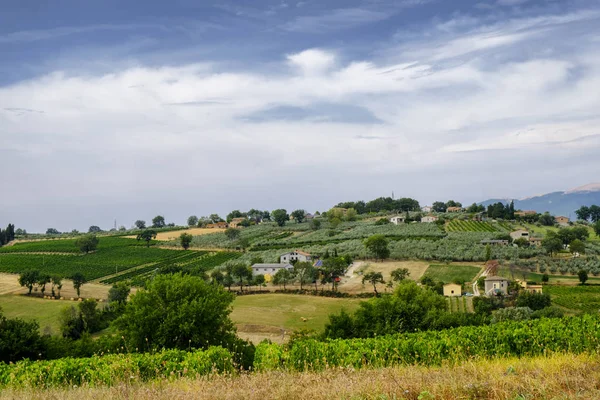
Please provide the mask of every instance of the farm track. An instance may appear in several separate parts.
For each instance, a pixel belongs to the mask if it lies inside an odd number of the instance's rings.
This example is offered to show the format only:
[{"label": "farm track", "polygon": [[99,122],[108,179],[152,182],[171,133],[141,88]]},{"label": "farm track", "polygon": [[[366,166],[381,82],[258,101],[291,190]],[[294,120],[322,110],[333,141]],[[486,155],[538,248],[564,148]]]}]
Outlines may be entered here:
[{"label": "farm track", "polygon": [[92,283],[105,284],[100,282],[115,277],[119,276],[150,266],[154,265],[159,263],[161,261],[156,261],[158,262],[154,262],[148,263],[123,270],[114,274],[108,275],[103,276],[90,281]]}]

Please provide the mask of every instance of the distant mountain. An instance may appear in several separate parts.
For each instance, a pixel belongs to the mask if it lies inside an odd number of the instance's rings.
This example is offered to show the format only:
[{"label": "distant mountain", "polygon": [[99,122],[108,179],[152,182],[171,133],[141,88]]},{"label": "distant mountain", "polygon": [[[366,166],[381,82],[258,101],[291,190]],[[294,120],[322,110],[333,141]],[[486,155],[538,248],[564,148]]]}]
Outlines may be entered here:
[{"label": "distant mountain", "polygon": [[556,192],[520,199],[491,199],[478,203],[487,207],[490,204],[501,202],[506,203],[513,200],[515,204],[515,209],[528,210],[533,210],[542,213],[547,211],[556,216],[560,215],[569,217],[573,220],[576,219],[575,211],[584,205],[589,206],[593,204],[600,205],[600,183],[593,183],[562,192]]}]

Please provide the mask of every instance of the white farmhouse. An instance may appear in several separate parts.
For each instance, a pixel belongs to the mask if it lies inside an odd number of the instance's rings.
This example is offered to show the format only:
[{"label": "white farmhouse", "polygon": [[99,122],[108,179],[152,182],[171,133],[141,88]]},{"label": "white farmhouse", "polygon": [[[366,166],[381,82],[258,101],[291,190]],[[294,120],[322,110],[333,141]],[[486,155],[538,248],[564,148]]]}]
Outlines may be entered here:
[{"label": "white farmhouse", "polygon": [[430,206],[425,206],[421,208],[421,211],[425,213],[431,213],[433,210],[434,209]]},{"label": "white farmhouse", "polygon": [[313,258],[311,254],[304,252],[300,250],[297,250],[290,252],[280,255],[280,263],[290,263],[294,261],[303,262],[311,262]]},{"label": "white farmhouse", "polygon": [[253,276],[260,275],[260,274],[273,276],[281,269],[293,270],[293,266],[289,263],[273,264],[260,263],[252,265],[252,270]]},{"label": "white farmhouse", "polygon": [[422,223],[432,223],[438,221],[439,218],[436,216],[432,215],[428,215],[421,218],[421,220]]},{"label": "white farmhouse", "polygon": [[391,218],[390,217],[390,222],[396,225],[401,224],[405,222],[406,218],[405,216],[395,216]]}]

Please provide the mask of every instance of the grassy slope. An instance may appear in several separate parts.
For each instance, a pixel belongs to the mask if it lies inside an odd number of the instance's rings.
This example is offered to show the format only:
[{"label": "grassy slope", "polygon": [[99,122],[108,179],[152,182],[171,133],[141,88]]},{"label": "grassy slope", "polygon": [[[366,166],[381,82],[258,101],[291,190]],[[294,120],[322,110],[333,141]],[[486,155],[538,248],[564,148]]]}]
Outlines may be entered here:
[{"label": "grassy slope", "polygon": [[28,297],[19,295],[4,295],[0,297],[0,305],[5,316],[9,318],[21,318],[28,321],[38,321],[42,333],[46,327],[50,328],[53,334],[59,334],[59,321],[58,316],[63,308],[73,305],[77,305],[75,302],[54,300],[54,301]]},{"label": "grassy slope", "polygon": [[25,390],[7,390],[2,394],[8,398],[31,399],[45,398],[71,400],[137,399],[144,400],[167,399],[175,400],[199,397],[209,400],[222,398],[252,400],[279,399],[311,399],[315,400],[334,399],[374,400],[401,399],[434,399],[438,400],[463,399],[486,399],[490,400],[511,399],[600,399],[600,389],[597,383],[600,379],[600,360],[597,356],[581,355],[555,355],[550,357],[474,361],[455,366],[435,367],[405,367],[355,370],[342,368],[316,372],[299,373],[271,372],[193,379],[165,380],[141,385],[134,382],[113,387],[54,389],[44,390],[36,388]]},{"label": "grassy slope", "polygon": [[[344,299],[299,295],[277,294],[265,294],[263,295],[256,295],[238,296],[235,300],[233,306],[232,320],[239,325],[257,325],[271,327],[283,328],[287,330],[306,329],[322,330],[328,319],[329,314],[338,312],[344,307],[348,312],[356,309],[361,299]],[[307,322],[303,322],[301,318],[306,318]]]},{"label": "grassy slope", "polygon": [[450,283],[456,280],[460,281],[471,282],[481,270],[481,267],[462,265],[430,265],[428,269],[426,270],[424,275],[432,278],[436,281],[441,281],[445,283]]}]

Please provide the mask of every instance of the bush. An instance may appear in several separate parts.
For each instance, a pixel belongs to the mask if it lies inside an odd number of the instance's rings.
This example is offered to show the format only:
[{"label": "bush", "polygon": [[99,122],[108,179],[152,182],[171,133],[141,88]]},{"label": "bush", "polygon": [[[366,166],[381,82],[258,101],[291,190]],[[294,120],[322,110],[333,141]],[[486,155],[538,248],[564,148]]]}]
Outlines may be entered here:
[{"label": "bush", "polygon": [[515,305],[518,307],[527,307],[534,311],[540,310],[550,306],[551,304],[551,299],[549,294],[539,293],[535,293],[523,291],[522,290],[517,297]]}]

